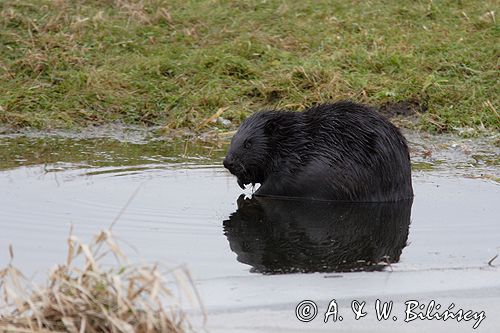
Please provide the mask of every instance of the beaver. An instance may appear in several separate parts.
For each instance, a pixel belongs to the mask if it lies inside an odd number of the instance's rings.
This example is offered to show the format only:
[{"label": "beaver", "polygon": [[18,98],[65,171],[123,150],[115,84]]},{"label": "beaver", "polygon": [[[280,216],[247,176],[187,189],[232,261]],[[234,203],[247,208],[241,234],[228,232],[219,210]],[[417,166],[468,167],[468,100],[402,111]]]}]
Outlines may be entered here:
[{"label": "beaver", "polygon": [[233,137],[223,164],[237,179],[239,186],[244,189],[247,184],[262,184],[254,195],[263,196],[335,201],[377,202],[394,201],[412,198],[413,194],[409,152],[406,140],[398,128],[369,106],[347,101],[318,105],[301,112],[281,110],[262,111],[254,113],[242,123]]}]

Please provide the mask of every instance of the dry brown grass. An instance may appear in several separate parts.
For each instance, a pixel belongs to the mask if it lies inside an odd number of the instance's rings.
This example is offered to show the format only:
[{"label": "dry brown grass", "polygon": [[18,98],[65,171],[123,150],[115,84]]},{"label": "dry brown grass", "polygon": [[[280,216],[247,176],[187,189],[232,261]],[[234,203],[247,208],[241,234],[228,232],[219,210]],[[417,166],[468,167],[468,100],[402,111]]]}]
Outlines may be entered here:
[{"label": "dry brown grass", "polygon": [[[56,266],[51,272],[45,286],[39,287],[26,278],[23,274],[10,263],[6,268],[0,270],[0,332],[69,332],[73,333],[116,332],[130,333],[135,332],[185,332],[191,330],[172,292],[167,286],[166,274],[161,274],[159,265],[128,265],[123,253],[108,229],[97,234],[88,245],[73,236],[68,237],[68,254],[66,263]],[[188,271],[182,270],[169,271],[177,278],[182,277],[192,285]],[[105,266],[102,260],[110,257],[114,258],[118,265],[108,269],[108,258]],[[11,258],[15,257],[11,248]],[[172,304],[165,308],[165,303]]]}]

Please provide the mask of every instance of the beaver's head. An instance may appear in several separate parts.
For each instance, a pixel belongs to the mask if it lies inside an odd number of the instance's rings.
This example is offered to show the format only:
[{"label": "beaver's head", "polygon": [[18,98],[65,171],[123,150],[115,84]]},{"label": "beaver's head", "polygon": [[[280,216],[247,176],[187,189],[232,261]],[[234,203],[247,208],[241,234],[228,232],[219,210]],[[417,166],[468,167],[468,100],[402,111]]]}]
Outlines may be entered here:
[{"label": "beaver's head", "polygon": [[238,184],[243,190],[247,184],[263,183],[267,176],[271,171],[272,162],[273,156],[272,147],[275,140],[274,131],[276,127],[276,117],[278,112],[271,111],[267,112],[259,112],[252,115],[243,122],[232,139],[227,156],[225,158],[223,164],[231,173],[237,177]]}]

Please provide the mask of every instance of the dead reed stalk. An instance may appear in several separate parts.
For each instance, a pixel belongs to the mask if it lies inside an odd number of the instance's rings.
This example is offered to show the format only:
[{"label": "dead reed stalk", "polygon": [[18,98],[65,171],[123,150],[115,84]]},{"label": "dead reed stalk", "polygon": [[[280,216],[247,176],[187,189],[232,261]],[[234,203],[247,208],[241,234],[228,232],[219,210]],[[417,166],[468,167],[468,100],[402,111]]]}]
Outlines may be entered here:
[{"label": "dead reed stalk", "polygon": [[[49,275],[46,285],[41,288],[29,280],[17,269],[11,263],[0,271],[0,332],[53,333],[57,332],[86,333],[108,332],[113,333],[130,333],[185,332],[191,329],[172,292],[167,286],[166,275],[160,273],[160,265],[129,265],[123,253],[112,236],[110,230],[105,230],[98,233],[88,245],[71,235],[68,239],[68,253],[66,263],[56,266]],[[113,257],[117,265],[103,264],[103,258]],[[191,281],[186,270],[179,273],[184,274],[187,281]],[[10,247],[11,259],[15,255]]]}]

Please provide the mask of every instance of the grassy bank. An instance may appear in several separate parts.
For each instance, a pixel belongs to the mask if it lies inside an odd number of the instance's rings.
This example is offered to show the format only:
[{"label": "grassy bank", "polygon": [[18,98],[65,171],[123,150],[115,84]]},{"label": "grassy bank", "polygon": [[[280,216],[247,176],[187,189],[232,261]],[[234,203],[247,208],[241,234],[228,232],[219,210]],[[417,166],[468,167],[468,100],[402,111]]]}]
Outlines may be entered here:
[{"label": "grassy bank", "polygon": [[75,1],[53,0],[0,0],[0,123],[15,127],[68,128],[119,121],[132,124],[163,125],[169,128],[199,128],[204,119],[219,111],[236,126],[250,112],[263,107],[284,107],[300,109],[318,102],[347,98],[384,107],[387,113],[422,113],[416,126],[431,131],[453,131],[460,127],[499,129],[499,73],[500,17],[494,13],[496,1],[412,1],[258,1],[102,0]]}]

